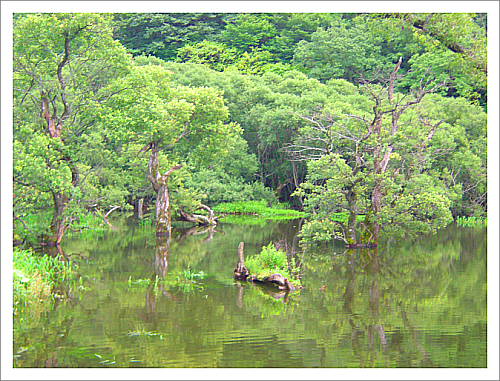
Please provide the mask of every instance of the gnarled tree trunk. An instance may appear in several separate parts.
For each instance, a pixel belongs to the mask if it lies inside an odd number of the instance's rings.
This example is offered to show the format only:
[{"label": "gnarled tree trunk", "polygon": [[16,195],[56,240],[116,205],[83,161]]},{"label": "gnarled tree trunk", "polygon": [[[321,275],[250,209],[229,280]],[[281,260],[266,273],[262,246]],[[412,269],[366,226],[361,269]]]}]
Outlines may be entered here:
[{"label": "gnarled tree trunk", "polygon": [[197,214],[188,214],[183,211],[182,207],[180,208],[180,212],[183,218],[190,222],[195,223],[199,225],[205,225],[214,226],[217,224],[217,220],[212,209],[207,206],[203,204],[198,205],[198,209],[203,209],[207,211],[208,212],[208,216],[201,215]]},{"label": "gnarled tree trunk", "polygon": [[[66,208],[71,200],[70,196],[60,191],[53,190],[51,191],[53,199],[54,212],[50,227],[51,234],[47,239],[42,242],[42,244],[52,246],[59,245],[70,222],[70,217],[65,215]],[[66,162],[72,173],[72,180],[71,182],[72,186],[76,188],[80,182],[78,170],[71,159],[61,152],[62,156],[62,160]]]},{"label": "gnarled tree trunk", "polygon": [[233,278],[237,280],[246,280],[246,278],[250,275],[244,264],[244,243],[242,242],[241,241],[238,247],[238,261],[236,267],[234,271]]},{"label": "gnarled tree trunk", "polygon": [[50,236],[43,240],[42,245],[54,246],[59,245],[61,241],[67,226],[68,218],[64,216],[64,212],[67,206],[68,201],[68,197],[61,193],[53,191],[52,193],[54,206],[54,212],[50,228]]},{"label": "gnarled tree trunk", "polygon": [[156,207],[156,235],[165,235],[170,236],[171,230],[171,205],[169,193],[167,185],[167,179],[170,174],[175,170],[181,169],[182,165],[178,165],[171,168],[161,176],[160,180],[158,183],[159,186],[157,194]]},{"label": "gnarled tree trunk", "polygon": [[170,208],[171,210],[170,198],[167,183],[168,176],[174,171],[182,168],[182,165],[177,165],[172,167],[161,176],[159,172],[159,161],[158,157],[159,149],[157,141],[148,144],[149,148],[151,152],[148,164],[149,173],[148,177],[152,184],[153,188],[157,194],[156,207],[156,235],[170,236],[171,232],[171,215]]}]

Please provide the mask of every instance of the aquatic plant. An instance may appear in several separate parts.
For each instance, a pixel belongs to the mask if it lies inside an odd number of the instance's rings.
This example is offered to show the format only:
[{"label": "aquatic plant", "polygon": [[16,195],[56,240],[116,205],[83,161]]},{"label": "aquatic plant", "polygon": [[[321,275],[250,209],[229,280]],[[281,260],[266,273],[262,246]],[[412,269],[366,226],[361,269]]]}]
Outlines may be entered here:
[{"label": "aquatic plant", "polygon": [[195,278],[202,279],[207,275],[202,271],[201,271],[197,273],[189,268],[183,271],[183,275],[186,280],[188,280],[193,281]]},{"label": "aquatic plant", "polygon": [[144,286],[148,286],[152,284],[153,284],[155,289],[159,287],[158,286],[160,282],[160,278],[156,274],[154,279],[154,283],[151,278],[146,278],[142,279],[132,280],[132,278],[130,275],[128,281],[129,287],[133,285]]},{"label": "aquatic plant", "polygon": [[139,328],[134,331],[129,331],[126,335],[129,337],[150,337],[159,336],[161,341],[163,339],[162,334],[150,331],[147,331],[142,328]]},{"label": "aquatic plant", "polygon": [[153,221],[151,217],[145,217],[139,221],[139,226],[143,228],[150,227],[152,226]]},{"label": "aquatic plant", "polygon": [[469,217],[458,216],[456,219],[457,226],[466,227],[470,227],[487,226],[487,218]]},{"label": "aquatic plant", "polygon": [[292,256],[290,263],[289,263],[286,252],[281,248],[276,248],[275,244],[272,241],[269,245],[263,246],[261,252],[258,254],[245,260],[245,265],[251,275],[256,275],[257,278],[262,279],[270,276],[273,274],[277,273],[288,279],[294,287],[300,287],[300,281],[297,277],[299,270],[296,266],[295,260]]},{"label": "aquatic plant", "polygon": [[69,278],[74,275],[72,263],[63,262],[53,257],[35,255],[32,250],[22,250],[18,248],[14,248],[13,253],[13,310],[14,316],[22,315],[23,312],[28,310],[41,312],[41,309],[36,307],[41,304],[45,304],[53,300],[52,291],[57,284]]}]

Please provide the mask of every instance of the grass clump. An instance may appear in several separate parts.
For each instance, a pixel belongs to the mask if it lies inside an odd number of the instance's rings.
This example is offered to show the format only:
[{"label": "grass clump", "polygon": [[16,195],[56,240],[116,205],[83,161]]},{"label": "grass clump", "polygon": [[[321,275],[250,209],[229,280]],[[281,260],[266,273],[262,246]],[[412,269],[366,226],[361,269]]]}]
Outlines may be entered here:
[{"label": "grass clump", "polygon": [[[40,314],[44,309],[48,308],[49,302],[53,301],[52,291],[57,284],[67,279],[73,275],[71,263],[62,262],[55,258],[47,256],[37,256],[30,250],[22,250],[18,248],[14,248],[13,253],[13,309],[14,317],[22,318],[23,313]],[[46,308],[40,306],[46,304]]]},{"label": "grass clump", "polygon": [[487,226],[487,218],[468,217],[464,217],[458,216],[456,219],[457,226],[464,227],[472,227]]},{"label": "grass clump", "polygon": [[296,288],[300,286],[300,281],[297,276],[299,270],[296,266],[294,258],[292,258],[290,264],[288,261],[286,252],[281,248],[277,248],[272,242],[269,245],[262,247],[261,253],[244,261],[246,267],[252,275],[256,275],[257,278],[262,279],[268,277],[273,274],[277,273],[288,279],[292,284]]},{"label": "grass clump", "polygon": [[278,204],[268,208],[266,200],[262,200],[260,201],[251,201],[239,202],[223,203],[219,204],[212,209],[218,214],[243,215],[258,215],[259,217],[272,218],[295,218],[304,217],[305,213],[289,209],[287,204]]}]

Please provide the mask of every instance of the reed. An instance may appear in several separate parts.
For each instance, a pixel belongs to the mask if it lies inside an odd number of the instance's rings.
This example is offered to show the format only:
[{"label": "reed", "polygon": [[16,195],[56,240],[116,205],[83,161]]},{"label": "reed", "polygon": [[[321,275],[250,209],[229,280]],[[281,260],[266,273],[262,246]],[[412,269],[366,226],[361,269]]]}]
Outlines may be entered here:
[{"label": "reed", "polygon": [[55,258],[35,255],[32,250],[23,250],[18,248],[14,248],[13,253],[13,310],[14,316],[21,316],[24,311],[29,310],[41,312],[37,306],[53,301],[53,296],[52,291],[57,284],[74,276],[72,263],[62,262]]},{"label": "reed", "polygon": [[487,226],[487,218],[469,217],[458,216],[456,219],[457,226],[464,227],[472,227]]}]

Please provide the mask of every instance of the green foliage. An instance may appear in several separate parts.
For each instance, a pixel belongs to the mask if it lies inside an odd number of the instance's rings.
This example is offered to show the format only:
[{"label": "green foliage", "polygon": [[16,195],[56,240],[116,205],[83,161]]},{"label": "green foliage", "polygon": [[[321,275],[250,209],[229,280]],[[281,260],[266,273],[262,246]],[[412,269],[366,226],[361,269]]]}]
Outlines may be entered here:
[{"label": "green foliage", "polygon": [[286,209],[282,209],[283,205],[279,204],[268,208],[266,200],[261,200],[259,201],[249,201],[226,203],[222,203],[215,206],[213,210],[217,213],[228,214],[249,214],[258,215],[261,217],[282,217],[297,218],[303,216],[303,213],[295,210]]},{"label": "green foliage", "polygon": [[450,210],[451,200],[455,195],[449,193],[439,181],[427,174],[423,174],[415,177],[410,181],[404,183],[403,189],[399,190],[399,186],[396,183],[387,193],[388,201],[377,216],[377,219],[384,229],[384,235],[398,239],[408,235],[435,233],[437,229],[445,228],[453,219]]},{"label": "green foliage", "polygon": [[[375,14],[366,16],[368,24],[375,34],[383,36],[389,45],[394,45],[394,41],[400,44],[397,48],[405,57],[412,58],[412,71],[425,70],[425,65],[432,70],[438,69],[451,80],[449,87],[454,89],[461,95],[473,100],[482,97],[481,103],[485,104],[487,55],[486,26],[477,22],[476,14],[470,13],[397,13]],[[405,45],[412,48],[407,49]]]},{"label": "green foliage", "polygon": [[30,318],[38,319],[42,313],[50,308],[50,303],[54,301],[52,291],[57,284],[74,276],[74,272],[72,263],[67,263],[52,257],[35,255],[32,250],[22,250],[18,248],[14,248],[13,253],[13,313],[16,321],[26,320]]},{"label": "green foliage", "polygon": [[[35,213],[52,209],[55,213],[50,225],[51,240],[55,241],[58,235],[75,220],[86,213],[94,201],[91,184],[96,182],[96,175],[116,147],[110,146],[96,124],[95,114],[109,95],[104,89],[111,82],[126,73],[131,62],[120,44],[112,38],[112,18],[109,14],[61,13],[25,14],[15,19],[13,35],[14,41],[13,71],[14,87],[13,154],[14,194],[26,197],[15,205],[14,214]],[[109,201],[116,202],[116,194],[109,200],[101,199],[101,205],[110,206]]]},{"label": "green foliage", "polygon": [[184,185],[187,188],[192,188],[197,190],[203,198],[204,202],[210,205],[214,205],[221,202],[230,202],[250,200],[259,200],[264,197],[269,199],[273,198],[272,190],[267,189],[259,182],[255,181],[255,174],[258,168],[258,163],[254,154],[248,154],[248,145],[244,139],[239,136],[235,136],[235,139],[230,144],[233,148],[227,156],[219,156],[209,166],[199,165],[193,165],[190,176],[185,178]]},{"label": "green foliage", "polygon": [[[272,53],[275,58],[272,63],[289,64],[292,57],[295,44],[302,40],[310,41],[310,35],[320,27],[328,27],[333,21],[341,18],[342,14],[322,13],[239,13],[235,14],[219,13],[143,13],[137,14],[123,13],[114,15],[117,28],[116,38],[134,55],[146,54],[155,56],[164,60],[172,61],[177,57],[179,52],[190,52],[193,46],[197,46],[203,50],[209,47],[228,47],[223,49],[215,48],[223,55],[234,50],[243,53],[258,49]],[[218,61],[218,55],[208,50],[199,56],[212,57],[209,62]],[[193,51],[193,55],[199,55]],[[203,59],[203,63],[208,62]]]},{"label": "green foliage", "polygon": [[459,216],[456,219],[457,226],[466,227],[470,227],[487,226],[487,218],[466,217]]},{"label": "green foliage", "polygon": [[[103,213],[117,205],[127,211],[142,198],[149,204],[156,197],[147,175],[148,154],[140,151],[153,142],[159,144],[159,169],[182,163],[184,167],[169,178],[174,214],[180,204],[191,212],[201,200],[209,204],[267,199],[269,204],[278,200],[303,207],[312,217],[310,229],[317,225],[322,239],[341,232],[341,226],[330,221],[338,211],[347,211],[355,205],[358,213],[367,213],[371,187],[383,180],[388,193],[383,198],[385,211],[378,221],[399,231],[412,220],[440,226],[450,219],[444,211],[447,202],[454,216],[485,216],[487,185],[486,113],[476,103],[486,107],[486,15],[464,14],[400,14],[262,13],[215,14],[211,13],[63,14],[20,14],[14,16],[14,142],[14,215],[36,234],[52,234],[58,222],[79,230],[89,223],[88,214]],[[429,88],[447,81],[436,95],[429,94],[418,108],[408,107],[399,120],[398,132],[392,137],[389,132],[391,106],[406,106],[422,82]],[[382,179],[370,173],[377,161],[370,156],[379,145],[393,149],[387,170],[397,177]],[[390,74],[399,56],[403,58],[393,100],[376,101],[376,94],[384,90],[382,74]],[[374,135],[357,146],[351,143],[364,135],[375,105],[383,112],[383,132],[376,140]],[[52,138],[41,105],[45,96],[55,124],[61,122],[61,138]],[[429,199],[416,197],[408,192],[424,189],[420,177],[429,182]],[[418,151],[430,132],[430,126],[442,121],[424,150]],[[19,238],[30,233],[17,218],[14,232]],[[355,170],[355,150],[362,150],[363,170]],[[349,206],[346,190],[349,186],[359,197]],[[361,76],[380,87],[353,85]],[[415,204],[437,209],[433,215],[415,208]],[[49,222],[33,215],[46,216],[56,210],[57,217]],[[302,144],[301,158],[289,147]],[[313,124],[317,122],[328,128],[319,134]],[[312,123],[303,116],[324,114]],[[68,62],[64,62],[66,38],[68,43]],[[424,231],[424,224],[409,230]],[[340,154],[332,162],[331,154]]]},{"label": "green foliage", "polygon": [[203,13],[116,13],[115,18],[117,28],[116,37],[132,54],[137,55],[143,54],[152,55],[165,60],[174,60],[177,55],[178,50],[189,43],[196,43],[210,38],[221,31],[223,27],[224,14]]},{"label": "green foliage", "polygon": [[246,200],[260,200],[266,191],[260,182],[247,183],[240,177],[235,177],[222,170],[217,168],[212,170],[202,168],[199,172],[195,172],[190,179],[186,182],[186,186],[198,189],[206,197],[205,201],[211,205],[223,202],[243,202]]},{"label": "green foliage", "polygon": [[[349,215],[346,213],[331,213],[328,218],[321,219],[316,217],[310,218],[303,224],[299,233],[300,245],[308,247],[328,244],[332,242],[332,240],[340,240],[344,241],[345,232],[338,223],[332,222],[334,221],[341,222],[345,228],[348,224]],[[356,215],[356,221],[359,222],[365,220],[365,215]]]},{"label": "green foliage", "polygon": [[310,76],[324,82],[333,78],[343,78],[352,81],[361,75],[365,78],[370,78],[381,70],[385,72],[389,70],[390,62],[382,52],[381,38],[371,34],[364,23],[353,24],[344,19],[326,29],[319,29],[312,34],[310,42],[303,40],[296,45],[293,60],[293,65],[303,70]]},{"label": "green foliage", "polygon": [[[397,94],[387,100],[382,95],[383,88],[377,85],[363,85],[357,94],[338,94],[336,101],[324,108],[329,111],[313,113],[304,119],[309,120],[309,125],[299,130],[300,134],[295,144],[291,145],[290,150],[303,159],[309,159],[307,179],[294,194],[304,199],[304,208],[316,223],[305,225],[303,236],[308,242],[327,241],[329,236],[337,237],[350,244],[355,242],[355,217],[359,214],[367,215],[359,228],[363,233],[361,241],[378,239],[379,227],[387,235],[397,237],[432,232],[447,225],[452,219],[450,209],[460,194],[460,187],[446,183],[430,170],[435,159],[439,160],[443,152],[452,152],[457,146],[452,137],[461,138],[460,134],[449,134],[457,127],[446,124],[435,111],[435,105],[419,99]],[[350,213],[349,224],[334,220],[332,215],[344,210]],[[375,127],[365,116],[369,111],[371,102],[373,120],[379,120],[380,127]],[[394,107],[391,120],[386,120],[380,110]],[[373,134],[373,128],[380,128],[380,132]],[[430,97],[434,102],[441,97]],[[420,87],[418,91],[431,91]],[[354,97],[360,100],[354,105]],[[419,103],[419,107],[411,106]]]},{"label": "green foliage", "polygon": [[134,68],[129,76],[112,84],[111,91],[124,88],[128,89],[116,94],[102,111],[100,117],[109,134],[120,141],[133,141],[144,145],[153,141],[166,148],[179,158],[184,158],[189,154],[192,161],[208,161],[216,155],[225,156],[229,147],[227,143],[233,141],[233,137],[239,133],[239,127],[232,123],[225,123],[228,113],[218,90],[213,88],[196,88],[184,86],[174,87],[170,81],[171,73],[159,66],[149,65]]},{"label": "green foliage", "polygon": [[229,43],[241,52],[250,51],[254,48],[259,47],[266,41],[276,35],[276,30],[270,22],[256,14],[241,13],[237,15],[233,22],[226,25],[225,29],[221,33],[219,37],[224,42]]},{"label": "green foliage", "polygon": [[234,48],[230,48],[224,44],[214,42],[204,40],[206,41],[199,42],[195,44],[189,44],[178,50],[176,62],[186,62],[206,65],[212,69],[218,71],[222,71],[233,64],[238,60],[240,53]]},{"label": "green foliage", "polygon": [[260,254],[256,255],[245,260],[245,264],[251,275],[255,275],[260,279],[266,278],[273,274],[277,273],[288,279],[295,287],[300,286],[300,281],[297,276],[299,271],[296,267],[294,257],[289,264],[286,253],[282,248],[276,249],[275,245],[272,241],[269,245],[263,246]]}]

